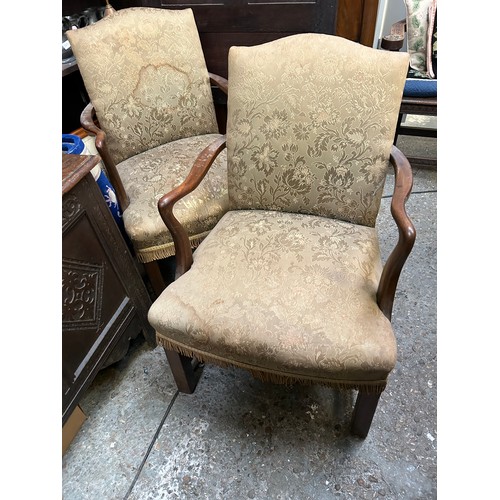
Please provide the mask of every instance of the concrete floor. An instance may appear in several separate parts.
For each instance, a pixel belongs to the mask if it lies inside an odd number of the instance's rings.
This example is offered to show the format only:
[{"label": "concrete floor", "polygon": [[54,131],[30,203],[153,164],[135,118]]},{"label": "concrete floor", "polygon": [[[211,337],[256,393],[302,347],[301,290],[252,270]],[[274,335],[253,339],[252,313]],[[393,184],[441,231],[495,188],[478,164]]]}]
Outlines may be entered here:
[{"label": "concrete floor", "polygon": [[[347,434],[355,394],[319,387],[286,387],[259,382],[243,370],[207,366],[194,395],[178,394],[163,351],[158,347],[152,350],[141,338],[133,343],[125,359],[100,372],[79,404],[88,417],[62,460],[62,496],[65,500],[158,499],[287,499],[296,500],[349,499],[437,499],[436,372],[436,225],[437,173],[435,169],[415,169],[413,193],[407,204],[407,210],[417,229],[416,243],[400,279],[393,314],[393,323],[399,346],[398,363],[382,396],[368,437],[364,441]],[[383,256],[387,256],[397,236],[390,213],[393,178],[390,174],[378,224]],[[397,145],[408,154],[436,155],[436,139],[401,137]]]}]

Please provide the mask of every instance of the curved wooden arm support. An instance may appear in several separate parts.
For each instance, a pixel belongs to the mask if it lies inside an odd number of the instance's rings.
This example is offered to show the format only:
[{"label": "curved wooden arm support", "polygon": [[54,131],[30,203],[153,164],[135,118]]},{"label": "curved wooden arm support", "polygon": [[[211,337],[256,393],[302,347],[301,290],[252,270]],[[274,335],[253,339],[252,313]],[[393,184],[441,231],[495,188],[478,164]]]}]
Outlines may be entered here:
[{"label": "curved wooden arm support", "polygon": [[188,271],[193,262],[192,251],[188,235],[181,223],[176,218],[173,214],[173,209],[176,202],[194,190],[201,182],[219,153],[226,147],[226,140],[225,136],[218,139],[205,148],[198,156],[185,180],[178,186],[168,193],[163,196],[158,202],[158,209],[162,218],[172,235],[175,248],[176,265],[175,280]]},{"label": "curved wooden arm support", "polygon": [[214,84],[219,88],[227,95],[228,93],[228,80],[223,77],[220,76],[209,72],[210,82]]},{"label": "curved wooden arm support", "polygon": [[383,269],[377,292],[377,303],[384,314],[390,321],[391,317],[395,293],[401,271],[413,247],[416,235],[416,231],[412,222],[406,213],[405,204],[410,195],[413,183],[413,179],[411,167],[405,155],[396,147],[392,146],[390,161],[394,168],[395,174],[395,183],[391,206],[391,212],[399,231],[399,238],[395,247],[386,262]]},{"label": "curved wooden arm support", "polygon": [[95,111],[92,103],[89,103],[82,112],[80,118],[80,122],[84,130],[95,136],[95,145],[98,152],[104,163],[110,181],[115,191],[122,212],[129,206],[129,199],[124,188],[122,181],[117,170],[116,165],[109,153],[106,142],[106,133],[98,127],[94,121]]}]

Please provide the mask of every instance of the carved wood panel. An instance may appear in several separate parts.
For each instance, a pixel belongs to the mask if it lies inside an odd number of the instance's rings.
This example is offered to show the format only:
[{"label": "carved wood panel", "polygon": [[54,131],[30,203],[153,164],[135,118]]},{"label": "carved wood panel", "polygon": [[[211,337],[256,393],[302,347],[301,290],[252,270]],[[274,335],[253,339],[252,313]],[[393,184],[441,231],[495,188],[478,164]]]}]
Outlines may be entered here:
[{"label": "carved wood panel", "polygon": [[80,396],[93,379],[98,370],[105,366],[109,357],[115,360],[115,347],[122,344],[128,347],[128,342],[142,331],[154,346],[154,331],[147,322],[147,311],[151,304],[151,300],[124,240],[92,176],[89,171],[97,163],[84,156],[63,154],[62,242],[62,384],[63,424],[77,404]]}]

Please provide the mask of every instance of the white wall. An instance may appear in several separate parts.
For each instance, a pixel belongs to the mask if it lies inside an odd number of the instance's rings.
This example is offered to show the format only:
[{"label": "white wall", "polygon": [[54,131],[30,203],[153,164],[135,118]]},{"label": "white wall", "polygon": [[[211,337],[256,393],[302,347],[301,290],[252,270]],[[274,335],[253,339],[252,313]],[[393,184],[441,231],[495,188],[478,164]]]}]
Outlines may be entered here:
[{"label": "white wall", "polygon": [[[373,47],[378,49],[380,46],[380,41],[382,37],[390,33],[391,25],[405,18],[406,16],[406,10],[404,0],[380,0],[378,8],[377,19],[375,29]],[[402,50],[406,50],[406,38]]]}]

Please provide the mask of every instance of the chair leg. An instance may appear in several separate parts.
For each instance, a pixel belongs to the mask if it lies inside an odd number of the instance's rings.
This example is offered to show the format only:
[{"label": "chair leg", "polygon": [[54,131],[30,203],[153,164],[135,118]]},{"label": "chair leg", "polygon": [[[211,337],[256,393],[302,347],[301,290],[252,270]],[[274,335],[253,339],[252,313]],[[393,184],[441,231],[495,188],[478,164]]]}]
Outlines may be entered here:
[{"label": "chair leg", "polygon": [[193,393],[203,372],[204,364],[200,363],[197,359],[184,356],[174,351],[164,349],[175,381],[178,389],[181,393],[191,394]]},{"label": "chair leg", "polygon": [[369,431],[377,406],[381,394],[373,394],[360,391],[357,397],[354,409],[351,427],[351,433],[365,439]]},{"label": "chair leg", "polygon": [[156,295],[158,297],[166,287],[166,283],[163,277],[158,261],[151,261],[153,262],[144,263],[144,266],[154,292]]}]

